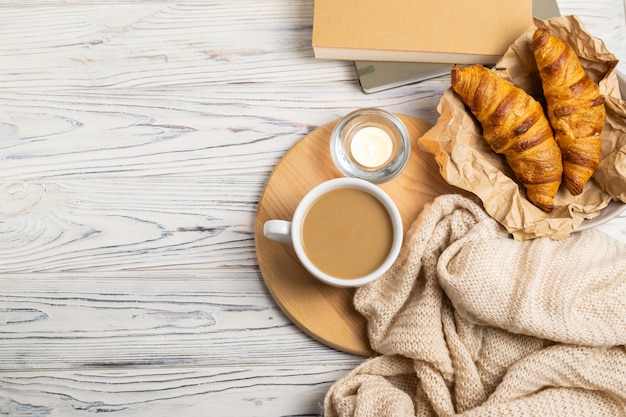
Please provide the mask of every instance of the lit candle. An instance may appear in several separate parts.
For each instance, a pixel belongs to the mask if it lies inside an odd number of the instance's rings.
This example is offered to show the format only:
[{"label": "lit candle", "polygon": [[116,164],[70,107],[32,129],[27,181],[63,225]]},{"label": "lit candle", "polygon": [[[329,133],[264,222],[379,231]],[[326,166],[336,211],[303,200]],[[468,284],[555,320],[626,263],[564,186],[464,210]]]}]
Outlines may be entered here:
[{"label": "lit candle", "polygon": [[382,165],[388,160],[392,153],[393,149],[392,139],[383,129],[373,126],[367,126],[357,131],[353,137],[350,146],[352,156],[360,165],[370,168],[374,168]]}]

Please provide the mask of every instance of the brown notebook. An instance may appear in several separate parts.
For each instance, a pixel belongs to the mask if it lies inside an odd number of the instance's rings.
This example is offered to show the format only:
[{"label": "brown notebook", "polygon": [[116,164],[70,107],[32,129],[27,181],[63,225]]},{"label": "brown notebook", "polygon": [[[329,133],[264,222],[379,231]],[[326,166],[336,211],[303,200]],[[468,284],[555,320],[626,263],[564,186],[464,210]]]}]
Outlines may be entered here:
[{"label": "brown notebook", "polygon": [[[368,93],[373,93],[422,81],[440,76],[449,74],[451,68],[450,64],[422,62],[395,62],[373,61],[356,61],[355,65],[360,86],[363,92]],[[561,15],[556,0],[533,0],[532,8],[533,16],[544,20]]]},{"label": "brown notebook", "polygon": [[532,20],[532,0],[481,0],[477,1],[453,0],[315,0],[314,9],[312,44],[316,58],[356,60],[441,62],[450,63],[477,63],[494,64],[513,41],[527,29]]}]

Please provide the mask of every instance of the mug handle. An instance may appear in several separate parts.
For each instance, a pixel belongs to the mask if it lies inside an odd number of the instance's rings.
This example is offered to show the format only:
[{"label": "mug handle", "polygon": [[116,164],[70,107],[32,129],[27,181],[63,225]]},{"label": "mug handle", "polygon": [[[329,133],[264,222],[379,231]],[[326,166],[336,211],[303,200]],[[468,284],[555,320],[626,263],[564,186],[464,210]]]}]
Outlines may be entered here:
[{"label": "mug handle", "polygon": [[283,220],[269,220],[264,223],[264,235],[269,239],[284,243],[292,243],[291,228],[291,222]]}]

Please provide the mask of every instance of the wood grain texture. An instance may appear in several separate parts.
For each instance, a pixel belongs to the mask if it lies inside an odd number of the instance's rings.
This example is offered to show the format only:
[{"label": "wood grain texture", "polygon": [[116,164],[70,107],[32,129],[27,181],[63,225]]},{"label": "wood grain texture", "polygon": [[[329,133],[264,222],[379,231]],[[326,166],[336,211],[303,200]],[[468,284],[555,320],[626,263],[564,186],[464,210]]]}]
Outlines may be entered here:
[{"label": "wood grain texture", "polygon": [[265,84],[245,86],[227,85],[186,90],[170,89],[155,91],[125,89],[110,91],[60,93],[55,91],[30,94],[0,93],[0,129],[3,139],[0,155],[0,177],[2,181],[40,179],[73,179],[190,176],[210,179],[247,176],[261,182],[265,180],[284,152],[316,127],[338,118],[356,107],[379,106],[393,111],[403,109],[411,115],[432,122],[436,119],[436,105],[446,84],[438,83],[435,87],[421,86],[408,96],[399,89],[377,96],[364,96],[353,84],[310,86],[292,86]]},{"label": "wood grain texture", "polygon": [[257,367],[252,369],[246,366],[234,365],[227,368],[198,368],[126,369],[86,369],[74,372],[68,371],[44,372],[7,372],[0,375],[0,414],[13,416],[86,415],[102,414],[126,417],[157,415],[170,416],[181,412],[186,417],[227,416],[243,416],[274,417],[279,414],[297,416],[321,416],[321,402],[329,385],[348,371],[350,367],[342,366],[331,367],[313,363],[298,365]]},{"label": "wood grain texture", "polygon": [[[379,107],[435,123],[440,96],[450,83],[447,77],[370,95],[360,92],[352,62],[314,60],[310,44],[313,0],[107,1],[26,0],[18,2],[0,1],[0,344],[0,414],[14,416],[84,416],[103,411],[115,416],[318,416],[328,386],[364,360],[323,345],[304,333],[281,311],[262,280],[253,240],[258,201],[274,167],[296,143],[315,129],[361,107]],[[619,69],[626,73],[626,29],[623,0],[559,0],[562,14],[575,13],[622,60]],[[626,213],[599,228],[626,243],[626,218]]]},{"label": "wood grain texture", "polygon": [[205,270],[182,272],[113,272],[6,274],[0,275],[0,338],[2,345],[1,366],[3,370],[42,369],[120,368],[189,366],[198,367],[228,367],[234,364],[270,366],[319,360],[325,363],[355,363],[356,359],[327,348],[298,330],[271,298],[257,272],[247,268],[224,270],[206,268]]}]

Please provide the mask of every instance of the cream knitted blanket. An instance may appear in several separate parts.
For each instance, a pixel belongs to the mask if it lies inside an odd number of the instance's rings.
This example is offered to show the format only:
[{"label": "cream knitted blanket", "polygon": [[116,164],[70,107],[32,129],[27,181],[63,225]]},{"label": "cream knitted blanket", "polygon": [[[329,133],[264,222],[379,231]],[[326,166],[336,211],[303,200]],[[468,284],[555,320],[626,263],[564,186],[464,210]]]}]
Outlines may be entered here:
[{"label": "cream knitted blanket", "polygon": [[439,197],[424,213],[407,234],[404,251],[392,269],[375,282],[359,289],[354,298],[355,307],[367,318],[370,344],[382,355],[367,360],[332,386],[325,398],[325,417],[416,416],[626,416],[626,246],[599,231],[592,230],[576,233],[564,240],[536,239],[522,242],[511,239],[503,228],[469,199],[452,195]]}]

